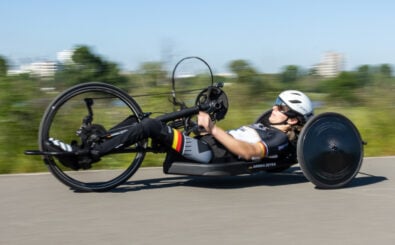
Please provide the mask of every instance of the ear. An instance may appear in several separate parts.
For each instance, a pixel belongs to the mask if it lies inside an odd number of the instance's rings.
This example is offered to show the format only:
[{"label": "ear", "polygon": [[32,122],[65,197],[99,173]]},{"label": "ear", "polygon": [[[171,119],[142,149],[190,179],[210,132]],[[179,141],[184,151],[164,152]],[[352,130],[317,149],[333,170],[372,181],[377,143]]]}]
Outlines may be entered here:
[{"label": "ear", "polygon": [[297,124],[298,123],[298,119],[296,118],[289,118],[287,121],[288,124],[293,125]]}]

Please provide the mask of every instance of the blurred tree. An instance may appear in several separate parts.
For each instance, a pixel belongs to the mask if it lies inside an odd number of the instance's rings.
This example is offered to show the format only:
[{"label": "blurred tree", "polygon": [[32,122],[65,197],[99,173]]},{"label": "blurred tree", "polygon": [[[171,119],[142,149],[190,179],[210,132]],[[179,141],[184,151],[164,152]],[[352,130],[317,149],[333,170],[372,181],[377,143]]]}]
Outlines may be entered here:
[{"label": "blurred tree", "polygon": [[359,87],[365,86],[371,83],[372,81],[372,70],[370,66],[368,65],[362,65],[357,68],[356,77],[358,84]]},{"label": "blurred tree", "polygon": [[[241,97],[239,99],[241,103],[252,102],[252,101],[256,102],[256,99],[251,100],[251,96],[259,96],[263,99],[263,95],[268,89],[268,85],[265,81],[262,75],[257,72],[248,61],[240,59],[232,61],[229,65],[229,69],[236,74],[237,78],[236,79],[237,83],[241,83],[246,90],[246,100]],[[241,93],[245,92],[240,91]]]},{"label": "blurred tree", "polygon": [[388,64],[382,64],[377,66],[376,66],[374,70],[374,84],[376,87],[376,89],[387,90],[391,90],[395,84],[394,82],[395,80],[392,73],[393,73],[392,67]]},{"label": "blurred tree", "polygon": [[89,47],[85,46],[78,46],[75,50],[72,56],[72,62],[63,66],[61,70],[57,72],[55,81],[65,83],[66,86],[69,86],[81,83],[94,81],[99,82],[103,82],[111,84],[122,87],[126,85],[128,79],[124,76],[120,75],[120,70],[116,64],[105,60],[98,56],[92,53]]},{"label": "blurred tree", "polygon": [[8,69],[8,65],[6,59],[4,57],[0,56],[0,77],[2,76],[6,76],[7,74]]},{"label": "blurred tree", "polygon": [[392,69],[390,65],[388,64],[382,64],[379,68],[379,70],[380,74],[387,78],[393,77],[392,76]]},{"label": "blurred tree", "polygon": [[230,63],[229,65],[229,69],[234,73],[237,75],[238,82],[242,83],[246,83],[250,81],[251,78],[257,75],[257,73],[256,71],[251,65],[248,61],[239,59],[240,60],[235,60]]},{"label": "blurred tree", "polygon": [[318,68],[317,67],[313,67],[309,69],[307,73],[307,75],[312,76],[318,76]]},{"label": "blurred tree", "polygon": [[287,65],[280,74],[280,81],[283,83],[290,83],[294,82],[300,78],[300,70],[298,66],[294,65]]},{"label": "blurred tree", "polygon": [[140,73],[142,76],[145,85],[152,86],[158,85],[162,83],[165,83],[165,81],[167,77],[167,73],[164,68],[164,66],[162,62],[146,62],[142,64],[141,65],[139,69]]},{"label": "blurred tree", "polygon": [[328,97],[331,101],[329,102],[336,102],[340,103],[347,102],[353,104],[355,104],[359,102],[355,89],[362,87],[358,80],[356,73],[350,72],[342,72],[336,77],[332,79],[327,80],[325,84],[326,89],[325,89],[328,93]]},{"label": "blurred tree", "polygon": [[93,66],[92,68],[100,68],[100,65],[104,64],[100,57],[97,56],[93,54],[89,47],[85,46],[78,46],[73,53],[72,57],[72,61],[77,64],[79,64],[86,67]]}]

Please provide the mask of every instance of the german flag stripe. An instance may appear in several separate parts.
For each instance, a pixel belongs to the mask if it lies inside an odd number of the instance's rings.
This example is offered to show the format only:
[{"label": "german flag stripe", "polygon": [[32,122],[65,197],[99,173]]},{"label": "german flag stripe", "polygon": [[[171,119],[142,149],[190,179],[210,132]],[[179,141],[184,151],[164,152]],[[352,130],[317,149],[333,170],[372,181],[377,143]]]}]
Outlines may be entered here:
[{"label": "german flag stripe", "polygon": [[172,149],[177,150],[175,151],[180,152],[182,151],[183,139],[182,134],[178,131],[174,129],[173,130],[173,138]]},{"label": "german flag stripe", "polygon": [[262,142],[258,142],[258,143],[261,148],[261,158],[265,158],[263,157],[267,156],[267,151],[268,153],[267,149],[267,146],[261,141]]}]

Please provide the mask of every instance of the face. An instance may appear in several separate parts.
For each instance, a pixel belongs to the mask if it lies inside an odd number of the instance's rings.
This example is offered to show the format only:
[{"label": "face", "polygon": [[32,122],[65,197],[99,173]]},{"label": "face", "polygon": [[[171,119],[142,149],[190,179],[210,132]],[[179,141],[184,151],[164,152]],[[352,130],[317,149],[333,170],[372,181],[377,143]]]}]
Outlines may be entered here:
[{"label": "face", "polygon": [[279,111],[279,107],[276,105],[274,105],[272,109],[272,112],[269,118],[269,122],[272,123],[280,123],[286,121],[288,117],[286,115]]}]

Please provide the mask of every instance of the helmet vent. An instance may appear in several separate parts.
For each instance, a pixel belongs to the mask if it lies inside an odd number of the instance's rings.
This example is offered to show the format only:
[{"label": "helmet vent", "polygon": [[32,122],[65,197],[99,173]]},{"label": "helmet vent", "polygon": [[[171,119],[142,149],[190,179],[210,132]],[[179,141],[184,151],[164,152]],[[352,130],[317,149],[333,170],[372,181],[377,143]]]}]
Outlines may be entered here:
[{"label": "helmet vent", "polygon": [[299,100],[290,100],[291,103],[303,103]]}]

